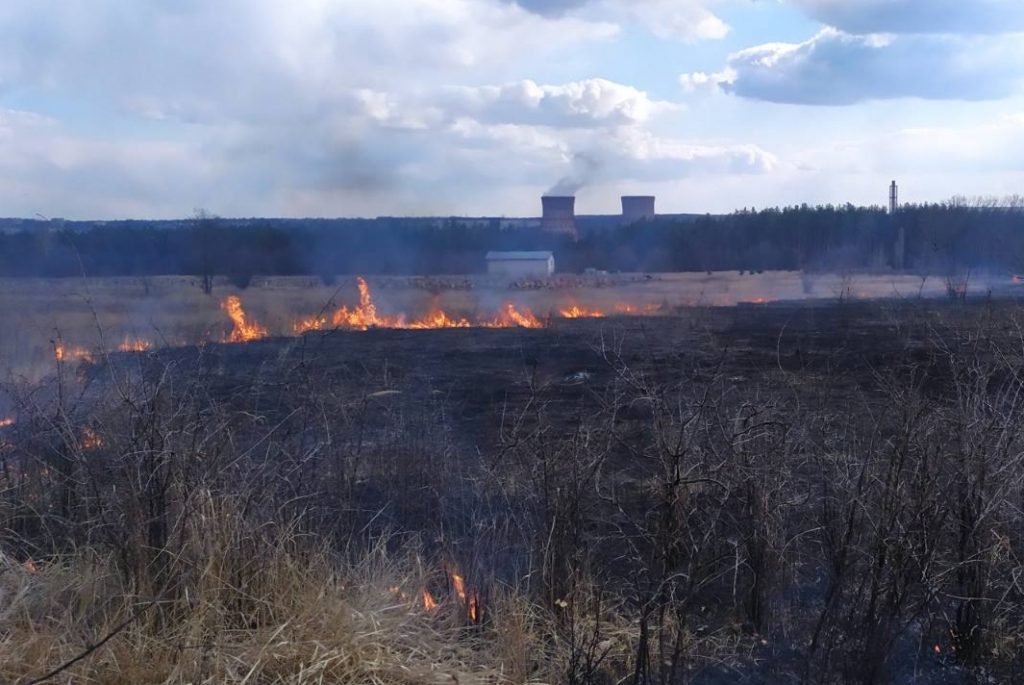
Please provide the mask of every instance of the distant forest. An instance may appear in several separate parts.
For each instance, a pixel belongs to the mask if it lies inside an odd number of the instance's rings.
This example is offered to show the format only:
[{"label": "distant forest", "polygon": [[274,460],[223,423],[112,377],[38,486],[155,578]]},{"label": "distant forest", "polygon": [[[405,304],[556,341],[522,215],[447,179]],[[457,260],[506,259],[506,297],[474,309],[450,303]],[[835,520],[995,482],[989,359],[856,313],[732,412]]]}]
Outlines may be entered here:
[{"label": "distant forest", "polygon": [[1024,269],[1024,209],[1018,201],[1011,204],[951,202],[904,207],[893,216],[878,207],[828,206],[739,211],[730,215],[666,218],[619,227],[614,217],[580,218],[580,240],[546,234],[533,222],[511,227],[501,220],[419,219],[312,220],[221,219],[202,215],[176,222],[87,222],[63,223],[10,220],[1,223],[8,231],[0,234],[0,276],[131,276],[177,274],[226,275],[242,283],[254,275],[417,274],[470,274],[485,271],[484,254],[489,250],[553,249],[559,272],[580,272],[588,268],[616,271],[668,271],[878,269],[890,268],[939,275],[970,269]]}]

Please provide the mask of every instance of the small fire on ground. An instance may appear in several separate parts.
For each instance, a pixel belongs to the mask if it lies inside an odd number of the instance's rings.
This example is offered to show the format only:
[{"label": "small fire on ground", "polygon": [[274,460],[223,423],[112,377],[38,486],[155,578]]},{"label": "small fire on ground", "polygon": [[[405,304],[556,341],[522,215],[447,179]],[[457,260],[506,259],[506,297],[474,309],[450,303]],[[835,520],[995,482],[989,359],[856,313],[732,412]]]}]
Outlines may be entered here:
[{"label": "small fire on ground", "polygon": [[[291,331],[298,336],[311,331],[330,330],[364,331],[374,329],[428,330],[466,328],[517,328],[538,329],[546,327],[551,318],[574,319],[602,318],[619,315],[650,315],[658,313],[663,305],[653,304],[639,305],[619,302],[608,309],[582,305],[574,301],[554,311],[546,319],[539,316],[527,306],[509,301],[504,302],[496,311],[471,317],[460,315],[444,310],[435,299],[428,311],[419,317],[409,317],[404,314],[385,314],[379,310],[366,279],[357,277],[358,304],[352,306],[344,305],[331,312],[323,312],[294,320]],[[247,313],[239,295],[229,295],[219,305],[232,324],[231,330],[222,336],[222,341],[228,343],[242,343],[260,340],[270,336],[269,329]],[[54,357],[61,362],[76,361],[94,363],[95,355],[86,348],[67,345],[61,340],[54,343]],[[132,335],[126,335],[116,348],[121,352],[140,353],[152,350],[155,346],[150,340]]]},{"label": "small fire on ground", "polygon": [[375,328],[419,330],[480,327],[489,328],[521,327],[528,328],[541,328],[545,324],[529,309],[507,301],[495,315],[475,321],[446,312],[435,303],[428,312],[418,318],[410,319],[403,314],[384,314],[378,311],[368,284],[364,278],[358,277],[359,304],[353,307],[342,306],[329,315],[323,313],[298,320],[293,324],[293,331],[297,334],[318,330],[332,329],[364,331]]},{"label": "small fire on ground", "polygon": [[145,339],[126,335],[123,340],[119,345],[118,349],[122,352],[145,352],[152,349],[152,343]]},{"label": "small fire on ground", "polygon": [[104,440],[95,431],[88,427],[83,427],[81,435],[80,444],[83,449],[90,450],[100,448],[104,446]]},{"label": "small fire on ground", "polygon": [[[478,622],[480,615],[480,602],[478,592],[467,589],[464,577],[456,570],[452,570],[447,573],[451,583],[448,600],[457,602],[456,606],[457,612],[473,623]],[[415,603],[421,605],[424,610],[431,613],[439,609],[443,602],[438,600],[436,596],[424,587],[416,598]],[[390,592],[407,602],[414,603],[413,599],[398,586],[390,588]]]},{"label": "small fire on ground", "polygon": [[255,322],[249,320],[242,306],[240,298],[234,294],[224,300],[221,306],[233,323],[233,330],[225,337],[225,342],[237,343],[255,341],[263,338],[268,335],[267,329]]},{"label": "small fire on ground", "polygon": [[[547,322],[529,308],[509,301],[502,304],[496,313],[472,319],[446,312],[435,302],[427,313],[417,318],[408,318],[403,314],[382,314],[378,309],[366,280],[359,276],[357,283],[359,294],[359,304],[353,307],[343,306],[330,314],[322,313],[300,319],[293,324],[293,332],[300,335],[311,331],[332,329],[349,330],[367,330],[371,328],[407,329],[416,330],[454,328],[544,328]],[[638,305],[620,302],[608,310],[595,307],[589,307],[574,302],[557,310],[556,315],[564,319],[601,318],[617,315],[649,315],[658,312],[662,307],[656,304]]]},{"label": "small fire on ground", "polygon": [[66,346],[63,341],[59,341],[54,344],[54,353],[55,359],[59,362],[82,361],[90,363],[94,362],[94,355],[88,350],[84,348],[75,346]]}]

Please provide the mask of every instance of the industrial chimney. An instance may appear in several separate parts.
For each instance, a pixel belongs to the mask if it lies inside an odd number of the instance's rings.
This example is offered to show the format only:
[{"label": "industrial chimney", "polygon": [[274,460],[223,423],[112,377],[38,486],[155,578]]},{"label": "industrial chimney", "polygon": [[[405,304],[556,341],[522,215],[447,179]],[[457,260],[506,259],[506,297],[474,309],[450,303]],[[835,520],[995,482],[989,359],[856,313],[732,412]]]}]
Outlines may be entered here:
[{"label": "industrial chimney", "polygon": [[575,237],[577,233],[574,208],[575,202],[575,196],[542,196],[542,227],[545,231],[570,235]]},{"label": "industrial chimney", "polygon": [[650,220],[655,218],[655,196],[621,196],[622,208],[622,216],[623,224],[630,224],[641,221]]},{"label": "industrial chimney", "polygon": [[899,206],[898,201],[898,187],[896,181],[893,180],[890,187],[889,196],[889,213],[894,215],[897,211]]}]

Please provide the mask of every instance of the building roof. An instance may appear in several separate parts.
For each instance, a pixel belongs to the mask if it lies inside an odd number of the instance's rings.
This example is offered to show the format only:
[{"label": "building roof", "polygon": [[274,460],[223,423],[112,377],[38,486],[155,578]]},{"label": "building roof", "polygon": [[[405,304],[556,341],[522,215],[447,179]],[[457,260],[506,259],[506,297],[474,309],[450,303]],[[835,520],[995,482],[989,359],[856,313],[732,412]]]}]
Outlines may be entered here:
[{"label": "building roof", "polygon": [[554,258],[552,251],[490,251],[486,253],[485,259],[489,261],[514,260],[546,260]]}]

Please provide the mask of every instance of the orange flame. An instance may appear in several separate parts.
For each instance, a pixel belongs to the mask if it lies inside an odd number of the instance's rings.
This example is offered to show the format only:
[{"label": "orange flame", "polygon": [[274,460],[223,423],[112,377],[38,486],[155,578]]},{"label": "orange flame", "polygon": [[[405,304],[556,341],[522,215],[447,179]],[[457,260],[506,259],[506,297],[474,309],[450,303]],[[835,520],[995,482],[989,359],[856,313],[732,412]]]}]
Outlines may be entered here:
[{"label": "orange flame", "polygon": [[132,337],[126,335],[120,344],[118,349],[122,352],[144,352],[149,351],[152,347],[152,343],[142,338]]},{"label": "orange flame", "polygon": [[82,436],[80,441],[82,449],[96,449],[102,447],[104,444],[104,440],[89,427],[84,427],[82,430]]},{"label": "orange flame", "polygon": [[[359,296],[358,304],[354,306],[341,306],[329,316],[320,314],[298,319],[292,326],[295,333],[300,335],[309,331],[322,330],[329,327],[363,331],[373,328],[408,329],[412,330],[479,327],[486,328],[543,328],[546,324],[528,308],[511,302],[505,302],[496,314],[489,318],[485,316],[472,319],[456,316],[444,310],[435,302],[428,312],[419,318],[408,320],[404,314],[388,315],[379,312],[367,281],[362,277],[356,277]],[[609,315],[606,311],[596,308],[583,307],[574,302],[557,312],[561,317],[569,319],[584,318],[601,318]],[[662,305],[650,304],[640,306],[631,304],[616,304],[612,311],[617,314],[650,314],[660,310]]]},{"label": "orange flame", "polygon": [[472,326],[471,322],[467,319],[453,317],[439,307],[435,301],[429,312],[420,318],[410,323],[408,327],[415,330],[430,329],[457,328],[468,328]]},{"label": "orange flame", "polygon": [[[593,308],[583,307],[574,302],[569,307],[559,310],[559,315],[564,318],[570,319],[591,318],[603,318],[610,315],[609,313],[599,308]],[[660,310],[661,306],[657,304],[647,304],[642,306],[625,303],[619,303],[614,305],[611,313],[623,315],[634,315],[651,314]]]},{"label": "orange flame", "polygon": [[425,611],[433,611],[438,608],[438,603],[431,593],[427,590],[425,588],[422,592],[422,600]]},{"label": "orange flame", "polygon": [[563,318],[571,319],[586,318],[602,318],[606,316],[604,312],[598,309],[589,309],[581,307],[574,303],[568,308],[560,310],[559,313]]},{"label": "orange flame", "polygon": [[466,602],[466,593],[464,579],[459,573],[452,572],[451,576],[454,590],[456,594],[462,602]]},{"label": "orange flame", "polygon": [[327,328],[329,323],[333,328],[364,331],[373,328],[383,328],[421,330],[430,329],[484,327],[515,327],[540,328],[544,325],[528,308],[518,309],[511,303],[506,303],[501,312],[492,319],[477,324],[466,318],[453,315],[443,310],[435,303],[428,312],[419,318],[407,322],[405,315],[387,315],[379,313],[368,284],[364,278],[356,277],[359,294],[359,304],[353,307],[343,306],[336,310],[330,317],[318,315],[300,319],[293,324],[293,330],[298,334]]},{"label": "orange flame", "polygon": [[90,351],[84,348],[76,346],[68,347],[61,341],[55,343],[54,350],[55,359],[59,362],[70,361],[80,361],[90,363],[94,363],[94,356]]},{"label": "orange flame", "polygon": [[471,621],[476,622],[478,617],[478,598],[476,592],[467,593],[464,578],[458,573],[453,570],[450,574],[454,591],[462,604],[466,608],[467,616]]},{"label": "orange flame", "polygon": [[225,338],[225,342],[235,343],[242,342],[248,342],[261,339],[268,335],[267,329],[254,322],[247,321],[247,316],[242,306],[240,298],[234,295],[230,295],[222,302],[221,307],[233,322],[233,331]]},{"label": "orange flame", "polygon": [[13,426],[15,423],[15,419],[12,417],[4,417],[0,419],[0,428],[5,428]]},{"label": "orange flame", "polygon": [[657,304],[647,304],[641,307],[636,305],[628,304],[616,304],[614,313],[628,315],[649,314],[657,312],[661,309],[661,305]]},{"label": "orange flame", "polygon": [[322,316],[312,316],[307,318],[296,321],[293,325],[293,330],[297,336],[312,331],[321,330],[327,325],[327,318]]},{"label": "orange flame", "polygon": [[544,323],[535,316],[529,308],[523,307],[521,311],[512,303],[505,303],[504,307],[495,318],[483,324],[484,327],[493,328],[519,327],[526,328],[544,328]]}]

